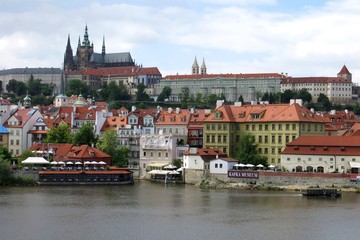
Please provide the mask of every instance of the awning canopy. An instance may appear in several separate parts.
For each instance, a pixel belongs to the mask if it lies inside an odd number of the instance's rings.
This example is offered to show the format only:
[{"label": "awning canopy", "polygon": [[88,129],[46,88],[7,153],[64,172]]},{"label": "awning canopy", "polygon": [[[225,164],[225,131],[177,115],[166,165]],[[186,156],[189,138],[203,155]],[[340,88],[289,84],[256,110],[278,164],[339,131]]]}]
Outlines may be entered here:
[{"label": "awning canopy", "polygon": [[168,163],[152,163],[148,164],[148,167],[163,167],[168,165]]},{"label": "awning canopy", "polygon": [[29,157],[25,160],[21,162],[24,164],[49,164],[49,161],[48,161],[42,157]]},{"label": "awning canopy", "polygon": [[360,168],[360,163],[358,162],[349,162],[351,168]]}]

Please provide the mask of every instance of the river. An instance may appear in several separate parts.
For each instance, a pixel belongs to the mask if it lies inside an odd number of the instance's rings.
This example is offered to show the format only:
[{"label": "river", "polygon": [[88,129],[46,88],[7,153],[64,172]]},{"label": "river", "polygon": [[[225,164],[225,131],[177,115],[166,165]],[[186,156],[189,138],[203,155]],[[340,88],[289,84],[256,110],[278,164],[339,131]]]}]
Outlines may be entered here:
[{"label": "river", "polygon": [[0,239],[7,240],[65,240],[150,239],[169,239],[176,240],[205,239],[210,240],[214,239],[275,240],[289,239],[293,240],[316,239],[320,240],[343,239],[359,239],[360,209],[360,194],[352,193],[344,193],[341,199],[309,199],[295,192],[259,192],[239,190],[203,190],[191,185],[168,185],[143,181],[136,181],[134,185],[126,186],[50,186],[0,188]]}]

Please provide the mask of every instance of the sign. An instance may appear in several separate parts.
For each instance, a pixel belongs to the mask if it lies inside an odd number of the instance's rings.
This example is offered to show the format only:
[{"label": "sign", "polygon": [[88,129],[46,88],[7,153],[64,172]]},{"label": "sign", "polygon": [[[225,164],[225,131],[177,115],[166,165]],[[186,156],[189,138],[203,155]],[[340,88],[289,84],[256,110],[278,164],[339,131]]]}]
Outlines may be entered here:
[{"label": "sign", "polygon": [[231,178],[245,178],[258,179],[259,177],[259,172],[255,171],[245,171],[233,170],[229,170],[228,173],[228,177]]},{"label": "sign", "polygon": [[353,182],[360,182],[360,175],[356,174],[351,174],[350,180]]}]

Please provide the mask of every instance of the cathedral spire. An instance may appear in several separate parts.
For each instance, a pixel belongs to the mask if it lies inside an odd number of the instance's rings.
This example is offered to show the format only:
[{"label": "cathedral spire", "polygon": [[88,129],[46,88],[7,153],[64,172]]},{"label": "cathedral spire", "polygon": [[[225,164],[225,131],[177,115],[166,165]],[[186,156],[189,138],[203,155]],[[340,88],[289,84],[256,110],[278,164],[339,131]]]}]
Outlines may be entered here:
[{"label": "cathedral spire", "polygon": [[207,68],[206,67],[204,57],[203,60],[201,68],[201,74],[205,75],[206,73],[207,75]]},{"label": "cathedral spire", "polygon": [[73,53],[70,42],[70,35],[69,33],[68,38],[65,52],[64,59],[64,66],[63,66],[65,71],[72,70],[73,68]]},{"label": "cathedral spire", "polygon": [[195,55],[195,59],[192,66],[192,74],[199,74],[199,67],[196,56]]},{"label": "cathedral spire", "polygon": [[88,33],[88,29],[87,24],[86,24],[84,36],[84,38],[83,43],[82,41],[83,46],[90,46],[89,36]]},{"label": "cathedral spire", "polygon": [[102,51],[102,55],[105,55],[105,36],[103,36],[103,40]]},{"label": "cathedral spire", "polygon": [[78,43],[78,47],[82,46],[81,45],[81,42],[80,37],[79,35]]}]

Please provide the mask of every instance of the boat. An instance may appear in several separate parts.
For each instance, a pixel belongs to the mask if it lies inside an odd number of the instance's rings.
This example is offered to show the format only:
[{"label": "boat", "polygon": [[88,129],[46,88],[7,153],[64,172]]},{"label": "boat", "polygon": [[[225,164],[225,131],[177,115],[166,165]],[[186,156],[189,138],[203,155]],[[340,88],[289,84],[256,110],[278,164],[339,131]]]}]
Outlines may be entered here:
[{"label": "boat", "polygon": [[334,198],[338,198],[342,196],[342,193],[336,189],[334,188],[307,188],[302,194],[303,196],[312,197],[323,197]]}]

